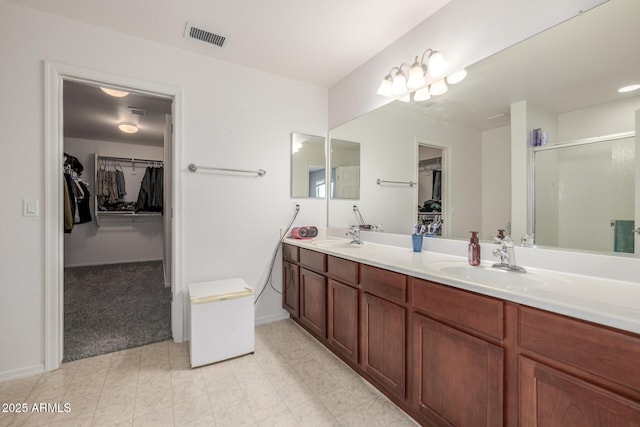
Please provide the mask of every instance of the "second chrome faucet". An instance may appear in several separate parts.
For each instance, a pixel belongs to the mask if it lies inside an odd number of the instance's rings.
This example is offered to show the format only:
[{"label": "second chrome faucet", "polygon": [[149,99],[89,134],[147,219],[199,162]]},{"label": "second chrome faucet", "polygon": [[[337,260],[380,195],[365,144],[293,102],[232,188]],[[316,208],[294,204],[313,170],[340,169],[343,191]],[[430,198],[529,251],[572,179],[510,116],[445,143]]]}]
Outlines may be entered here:
[{"label": "second chrome faucet", "polygon": [[492,255],[500,257],[500,263],[496,263],[491,266],[497,268],[501,268],[510,271],[521,272],[523,273],[527,271],[516,264],[516,260],[513,240],[508,236],[501,238],[496,238],[496,243],[500,244],[500,248],[493,249]]}]

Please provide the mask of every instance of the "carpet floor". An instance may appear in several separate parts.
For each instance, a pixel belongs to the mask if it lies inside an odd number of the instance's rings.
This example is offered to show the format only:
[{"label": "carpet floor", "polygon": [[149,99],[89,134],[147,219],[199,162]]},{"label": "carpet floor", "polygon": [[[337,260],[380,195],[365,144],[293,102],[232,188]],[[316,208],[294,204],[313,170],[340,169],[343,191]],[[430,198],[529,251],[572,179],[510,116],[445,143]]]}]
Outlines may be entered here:
[{"label": "carpet floor", "polygon": [[166,340],[171,338],[171,289],[164,286],[162,261],[65,268],[64,273],[64,361],[70,361],[140,346]]}]

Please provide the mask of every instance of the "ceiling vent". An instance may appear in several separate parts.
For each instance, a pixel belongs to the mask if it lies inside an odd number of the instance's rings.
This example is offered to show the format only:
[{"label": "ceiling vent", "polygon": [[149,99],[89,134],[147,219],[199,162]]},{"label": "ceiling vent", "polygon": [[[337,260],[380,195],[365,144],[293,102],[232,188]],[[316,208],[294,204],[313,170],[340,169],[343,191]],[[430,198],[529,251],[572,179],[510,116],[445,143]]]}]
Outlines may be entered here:
[{"label": "ceiling vent", "polygon": [[146,116],[147,111],[143,109],[129,106],[130,107],[128,107],[132,115],[139,116],[143,117]]},{"label": "ceiling vent", "polygon": [[192,23],[187,22],[185,31],[184,36],[186,38],[198,40],[205,43],[215,46],[220,47],[226,47],[229,37],[217,34],[207,30],[200,28]]}]

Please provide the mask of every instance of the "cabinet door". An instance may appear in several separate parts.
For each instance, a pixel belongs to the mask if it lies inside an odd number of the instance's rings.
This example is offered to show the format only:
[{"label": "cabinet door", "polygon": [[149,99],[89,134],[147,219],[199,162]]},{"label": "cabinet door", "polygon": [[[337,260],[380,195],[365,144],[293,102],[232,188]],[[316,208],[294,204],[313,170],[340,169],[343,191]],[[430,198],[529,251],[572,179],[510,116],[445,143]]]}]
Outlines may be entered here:
[{"label": "cabinet door", "polygon": [[461,426],[499,426],[503,424],[503,398],[502,394],[503,372],[503,350],[496,346],[418,314],[413,314],[413,386],[414,390],[412,406],[420,412],[431,423],[436,424]]},{"label": "cabinet door", "polygon": [[560,372],[534,361],[521,356],[519,360],[520,390],[520,425],[524,427],[535,426],[549,426],[553,427],[578,426],[582,427],[597,426],[608,426],[627,427],[640,425],[640,403],[630,400],[569,375]]},{"label": "cabinet door", "polygon": [[326,339],[326,308],[327,294],[326,277],[301,267],[300,272],[300,322],[304,325],[313,333],[322,339]]},{"label": "cabinet door", "polygon": [[285,261],[283,264],[283,306],[293,317],[298,318],[299,316],[299,267],[296,265]]},{"label": "cabinet door", "polygon": [[404,400],[406,392],[406,308],[364,292],[362,308],[362,365],[364,372],[394,395]]},{"label": "cabinet door", "polygon": [[358,354],[359,306],[358,289],[341,283],[334,280],[329,279],[328,284],[328,341],[332,347],[346,358],[354,363],[358,363]]}]

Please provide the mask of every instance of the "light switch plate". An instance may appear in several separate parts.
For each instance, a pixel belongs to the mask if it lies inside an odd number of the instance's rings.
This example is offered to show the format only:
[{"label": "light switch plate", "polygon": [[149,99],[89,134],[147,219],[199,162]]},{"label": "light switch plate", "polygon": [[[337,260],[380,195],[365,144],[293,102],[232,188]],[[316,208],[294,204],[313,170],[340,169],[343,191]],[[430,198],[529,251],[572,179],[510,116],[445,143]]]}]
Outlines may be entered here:
[{"label": "light switch plate", "polygon": [[26,216],[30,216],[37,217],[39,214],[39,206],[38,199],[23,199],[23,216],[28,217]]}]

